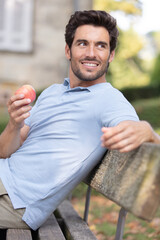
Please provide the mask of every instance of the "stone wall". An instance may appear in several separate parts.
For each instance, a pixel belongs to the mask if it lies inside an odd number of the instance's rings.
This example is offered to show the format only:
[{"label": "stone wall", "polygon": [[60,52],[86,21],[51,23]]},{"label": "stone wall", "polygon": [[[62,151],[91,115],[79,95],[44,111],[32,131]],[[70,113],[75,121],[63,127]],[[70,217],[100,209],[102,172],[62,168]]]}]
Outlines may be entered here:
[{"label": "stone wall", "polygon": [[81,0],[77,1],[71,0],[35,0],[34,9],[33,36],[33,51],[29,53],[0,52],[0,92],[5,91],[4,89],[7,88],[7,95],[9,91],[8,89],[10,85],[12,90],[23,84],[32,84],[36,89],[40,89],[45,88],[53,83],[58,82],[62,82],[65,76],[67,76],[68,70],[68,64],[65,58],[64,49],[65,45],[64,36],[65,25],[67,24],[70,14],[75,10],[75,6],[79,5],[78,6],[79,9],[92,9],[92,0]]}]

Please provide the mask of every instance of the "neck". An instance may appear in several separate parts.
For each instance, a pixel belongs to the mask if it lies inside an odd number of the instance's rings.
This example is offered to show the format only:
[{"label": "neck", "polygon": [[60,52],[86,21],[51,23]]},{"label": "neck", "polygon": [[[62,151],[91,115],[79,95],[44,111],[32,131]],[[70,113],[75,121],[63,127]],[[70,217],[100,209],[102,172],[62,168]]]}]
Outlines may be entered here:
[{"label": "neck", "polygon": [[69,75],[70,82],[70,86],[71,88],[80,87],[87,87],[97,84],[101,83],[105,83],[106,81],[105,74],[101,77],[95,80],[85,80],[87,81],[81,80],[75,76],[73,72],[71,71]]}]

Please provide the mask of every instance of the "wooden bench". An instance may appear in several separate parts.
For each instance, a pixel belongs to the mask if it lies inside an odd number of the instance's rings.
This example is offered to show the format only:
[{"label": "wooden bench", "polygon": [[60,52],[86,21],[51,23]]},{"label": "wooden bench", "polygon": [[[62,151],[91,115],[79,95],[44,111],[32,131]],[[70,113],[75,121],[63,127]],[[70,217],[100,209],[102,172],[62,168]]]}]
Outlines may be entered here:
[{"label": "wooden bench", "polygon": [[70,240],[70,239],[75,240],[96,240],[96,238],[92,232],[90,230],[87,224],[77,213],[72,206],[70,201],[69,200],[65,200],[49,218],[37,231],[26,230],[18,229],[14,229],[0,230],[0,240],[67,240],[65,239]]},{"label": "wooden bench", "polygon": [[[102,161],[89,175],[84,181],[89,185],[89,189],[92,187],[97,191],[103,194],[103,195],[117,204],[121,207],[118,220],[116,236],[115,240],[121,240],[123,236],[124,224],[127,211],[131,213],[141,219],[150,221],[152,220],[160,204],[160,144],[144,143],[137,149],[127,153],[120,153],[116,150],[107,152]],[[87,216],[89,207],[90,189],[88,192],[89,197],[87,197],[85,215],[87,220]]]},{"label": "wooden bench", "polygon": [[128,153],[120,153],[116,150],[107,152],[100,163],[87,177],[84,181],[88,186],[84,216],[84,220],[82,220],[76,212],[69,201],[66,199],[50,217],[43,226],[42,226],[36,231],[14,229],[0,230],[0,240],[8,239],[9,240],[64,240],[64,239],[71,240],[96,240],[96,238],[89,228],[86,222],[88,217],[90,196],[91,194],[91,188],[93,188],[117,204],[121,207],[117,224],[117,230],[115,240],[122,240],[126,214],[130,212],[139,218],[146,220],[150,220],[154,217],[160,202],[160,145],[145,143],[139,148]]}]

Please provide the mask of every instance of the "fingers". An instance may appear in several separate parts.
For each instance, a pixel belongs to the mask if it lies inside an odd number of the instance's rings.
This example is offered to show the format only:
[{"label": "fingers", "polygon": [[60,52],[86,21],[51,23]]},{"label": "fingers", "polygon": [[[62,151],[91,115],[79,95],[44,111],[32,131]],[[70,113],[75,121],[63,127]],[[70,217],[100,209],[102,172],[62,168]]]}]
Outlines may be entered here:
[{"label": "fingers", "polygon": [[21,128],[24,124],[24,120],[30,115],[29,111],[31,110],[31,106],[29,105],[28,104],[32,101],[29,99],[25,99],[23,94],[19,94],[21,95],[13,95],[9,100],[7,106],[8,104],[8,110],[10,117],[10,122],[15,126],[19,128]]},{"label": "fingers", "polygon": [[129,137],[129,139],[126,132],[122,133],[124,132],[120,133],[109,138],[108,140],[104,134],[102,137],[102,145],[103,147],[107,147],[109,149],[116,149],[120,151],[126,151],[131,148],[133,144],[132,144],[134,141],[134,137]]},{"label": "fingers", "polygon": [[121,145],[125,144],[125,139],[127,135],[126,127],[125,129],[124,127],[120,125],[116,125],[118,126],[107,128],[102,128],[102,132],[104,133],[102,137],[101,136],[102,144],[103,145],[107,147],[110,147],[111,149],[111,146],[116,147],[121,147]]},{"label": "fingers", "polygon": [[130,121],[125,121],[123,122],[122,122],[118,125],[114,127],[106,128],[102,128],[102,130],[103,134],[101,138],[102,142],[102,146],[107,148],[110,149],[116,149],[120,151],[121,152],[127,152],[132,150],[136,148],[146,140],[147,138],[146,128],[142,126],[144,125],[144,124],[140,122]]},{"label": "fingers", "polygon": [[23,94],[19,94],[17,95],[13,95],[9,100],[7,105],[9,106],[7,107],[11,106],[16,108],[24,105],[28,105],[31,101],[30,99],[25,99]]}]

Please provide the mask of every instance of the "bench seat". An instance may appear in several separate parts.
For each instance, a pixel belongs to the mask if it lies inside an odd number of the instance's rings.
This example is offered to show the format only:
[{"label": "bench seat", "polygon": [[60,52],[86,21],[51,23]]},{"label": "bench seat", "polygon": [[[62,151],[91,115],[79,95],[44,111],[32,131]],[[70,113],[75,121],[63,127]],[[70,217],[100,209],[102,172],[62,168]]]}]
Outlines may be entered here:
[{"label": "bench seat", "polygon": [[54,214],[52,214],[44,224],[36,231],[20,229],[12,229],[0,230],[0,240],[72,240],[95,240],[97,239],[93,233],[92,233],[87,224],[77,213],[72,206],[70,202],[71,201],[65,200],[57,209]]}]

